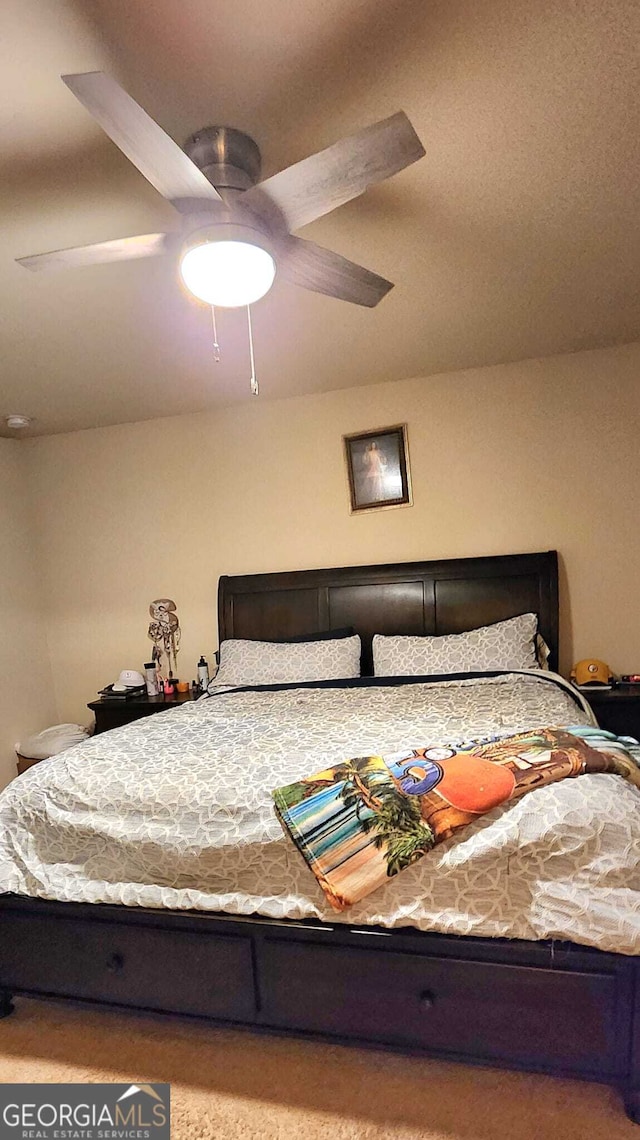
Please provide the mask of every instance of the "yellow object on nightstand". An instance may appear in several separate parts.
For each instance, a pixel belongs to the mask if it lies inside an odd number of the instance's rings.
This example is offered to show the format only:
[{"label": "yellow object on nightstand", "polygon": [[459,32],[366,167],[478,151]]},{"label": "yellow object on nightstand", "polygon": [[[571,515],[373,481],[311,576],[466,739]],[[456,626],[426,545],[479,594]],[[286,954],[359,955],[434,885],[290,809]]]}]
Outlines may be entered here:
[{"label": "yellow object on nightstand", "polygon": [[577,686],[592,685],[609,685],[611,681],[612,675],[610,668],[606,663],[598,659],[583,659],[575,665],[571,673],[571,678]]}]

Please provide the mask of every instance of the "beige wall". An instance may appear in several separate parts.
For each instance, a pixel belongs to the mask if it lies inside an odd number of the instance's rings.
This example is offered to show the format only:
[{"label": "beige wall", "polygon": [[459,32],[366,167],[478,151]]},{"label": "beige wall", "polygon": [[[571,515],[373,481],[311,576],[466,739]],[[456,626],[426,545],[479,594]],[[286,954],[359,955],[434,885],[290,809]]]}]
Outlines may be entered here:
[{"label": "beige wall", "polygon": [[41,589],[37,578],[33,546],[34,534],[27,492],[26,469],[27,455],[17,441],[0,439],[0,788],[16,774],[15,742],[55,722],[52,682],[46,641],[44,617],[41,611]]},{"label": "beige wall", "polygon": [[[216,587],[218,574],[558,548],[562,557],[562,668],[583,655],[602,655],[616,670],[640,669],[640,621],[637,586],[640,547],[637,502],[640,485],[640,344],[619,348],[279,401],[258,400],[221,411],[25,441],[37,511],[49,635],[59,718],[86,719],[85,702],[124,667],[139,667],[149,657],[147,606],[154,596],[175,598],[184,632],[178,672],[191,680],[199,653],[211,655],[216,643]],[[349,515],[341,434],[403,421],[408,423],[415,506],[354,516]]]}]

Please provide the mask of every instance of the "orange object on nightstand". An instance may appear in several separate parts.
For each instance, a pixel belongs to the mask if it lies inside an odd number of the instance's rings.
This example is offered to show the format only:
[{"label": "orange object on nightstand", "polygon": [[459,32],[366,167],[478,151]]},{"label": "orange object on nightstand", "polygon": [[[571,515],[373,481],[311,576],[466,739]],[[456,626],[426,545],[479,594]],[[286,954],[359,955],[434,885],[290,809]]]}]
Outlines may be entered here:
[{"label": "orange object on nightstand", "polygon": [[612,675],[609,666],[604,662],[598,659],[583,659],[576,664],[571,673],[571,678],[578,686],[589,685],[609,685]]}]

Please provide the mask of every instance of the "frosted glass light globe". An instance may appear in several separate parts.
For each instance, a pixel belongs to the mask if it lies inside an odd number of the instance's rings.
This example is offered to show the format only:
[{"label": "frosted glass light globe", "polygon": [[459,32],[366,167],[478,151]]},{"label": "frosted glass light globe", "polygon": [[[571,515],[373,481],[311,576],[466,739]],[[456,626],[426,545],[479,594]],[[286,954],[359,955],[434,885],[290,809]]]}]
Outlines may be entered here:
[{"label": "frosted glass light globe", "polygon": [[250,305],[265,295],[271,287],[275,278],[276,266],[273,257],[261,246],[238,240],[205,241],[187,250],[181,260],[180,271],[186,287],[199,299],[213,306],[236,307]]}]

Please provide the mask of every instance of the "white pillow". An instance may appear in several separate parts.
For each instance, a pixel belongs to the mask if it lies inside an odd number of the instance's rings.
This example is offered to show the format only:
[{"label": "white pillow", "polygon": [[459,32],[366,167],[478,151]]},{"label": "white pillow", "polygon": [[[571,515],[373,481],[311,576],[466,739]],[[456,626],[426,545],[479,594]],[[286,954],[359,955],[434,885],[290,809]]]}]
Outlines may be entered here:
[{"label": "white pillow", "polygon": [[27,738],[21,743],[16,744],[16,752],[27,759],[42,760],[53,756],[86,740],[89,736],[88,730],[82,726],[77,724],[66,723],[52,726]]},{"label": "white pillow", "polygon": [[374,672],[376,676],[429,675],[500,669],[533,669],[540,668],[536,653],[537,615],[529,613],[464,633],[439,636],[385,636],[376,634],[373,639]]},{"label": "white pillow", "polygon": [[361,641],[358,635],[350,637],[308,642],[280,643],[235,639],[224,640],[220,647],[220,666],[211,684],[238,686],[289,683],[358,677],[360,673]]}]

